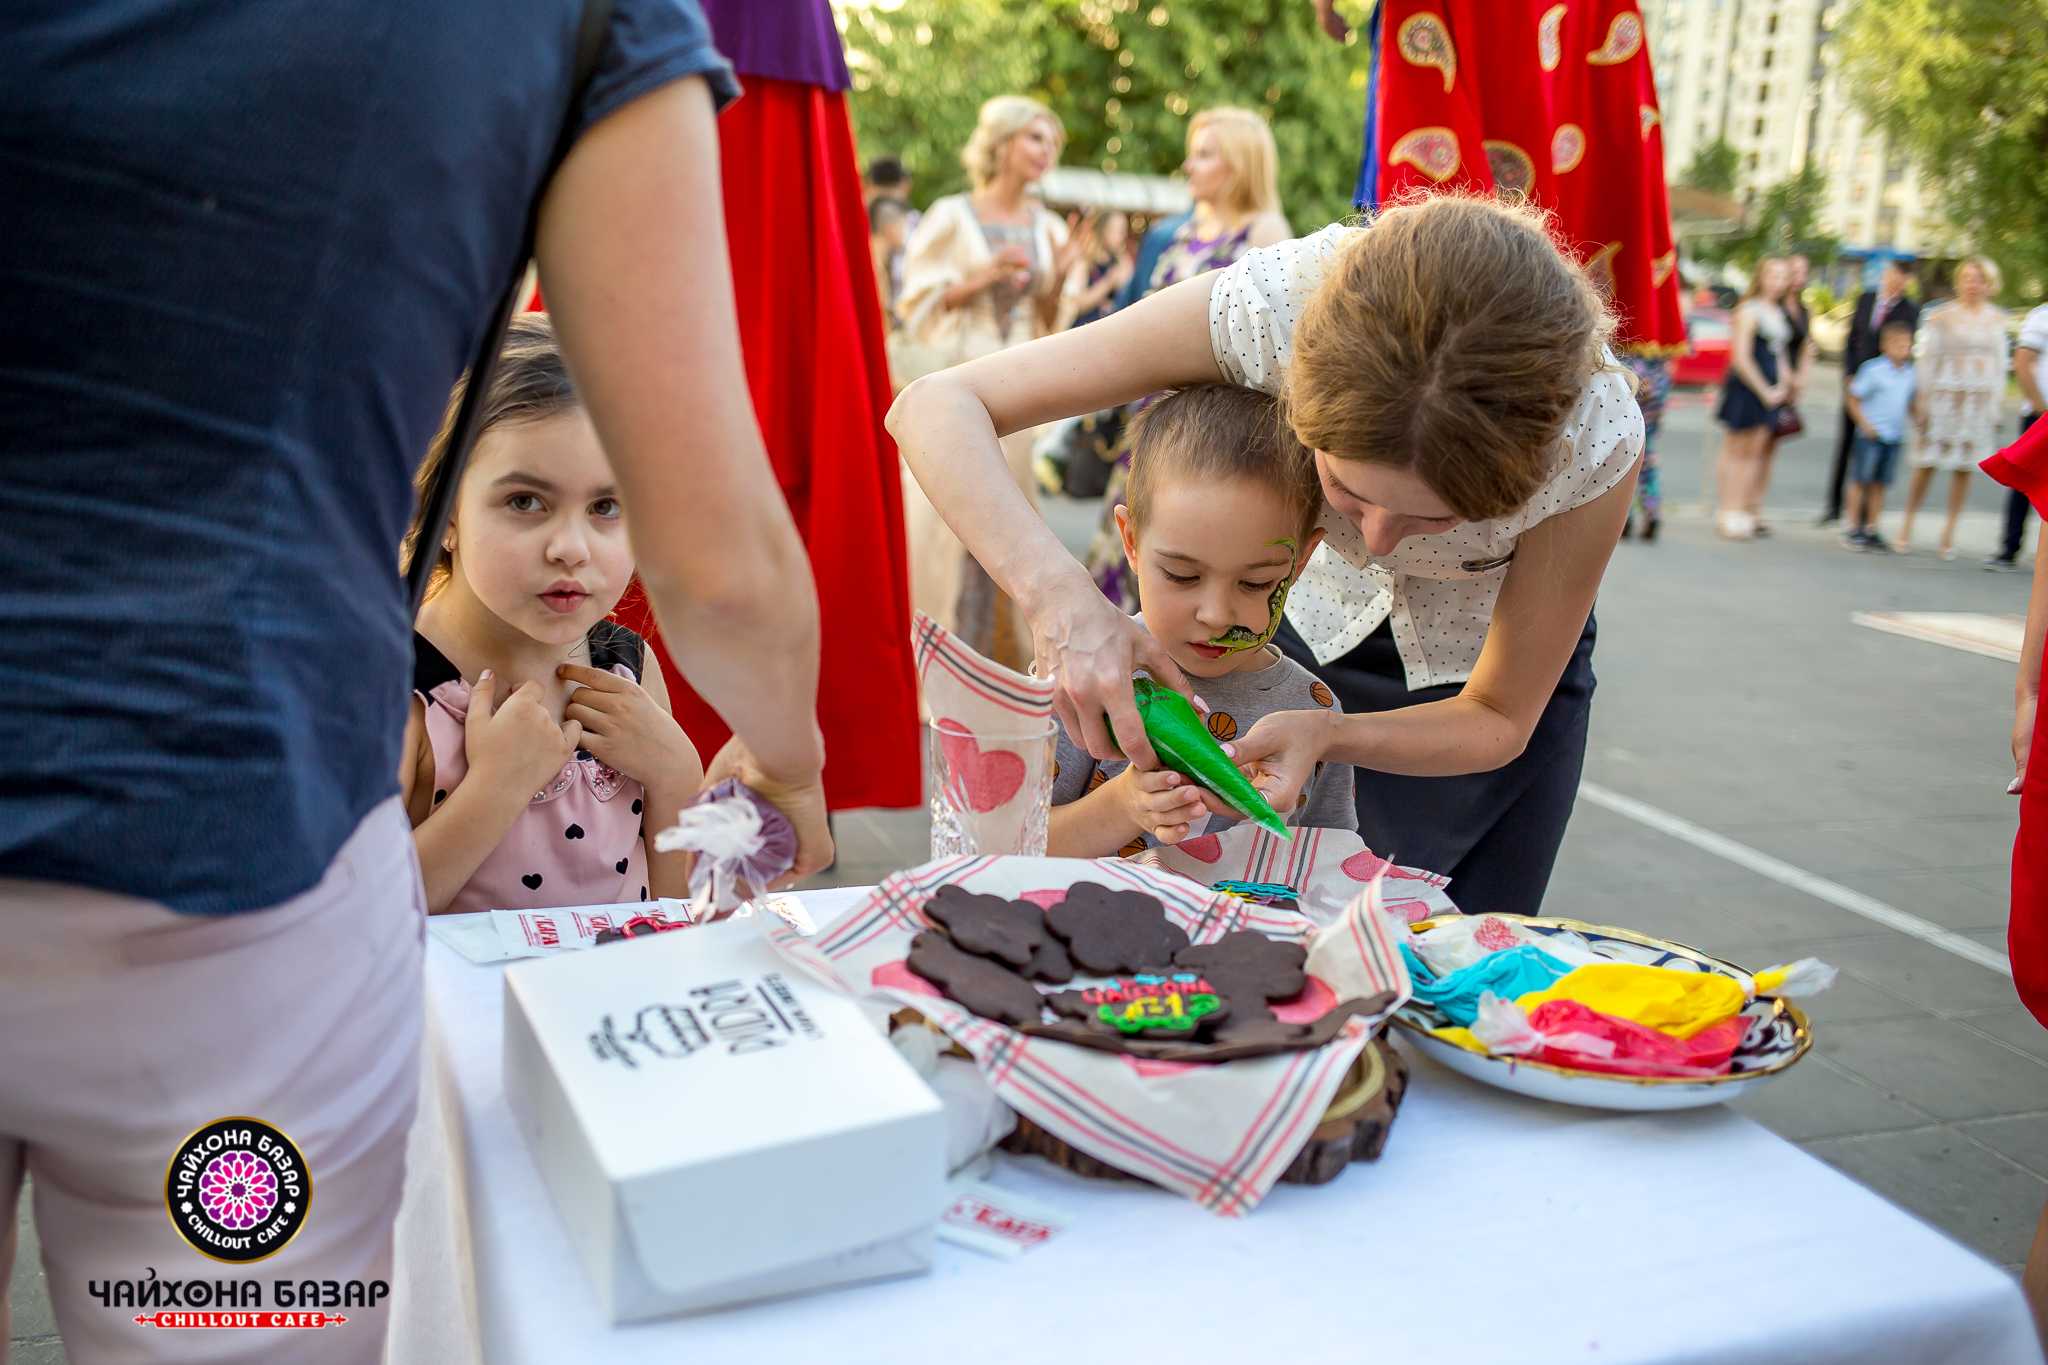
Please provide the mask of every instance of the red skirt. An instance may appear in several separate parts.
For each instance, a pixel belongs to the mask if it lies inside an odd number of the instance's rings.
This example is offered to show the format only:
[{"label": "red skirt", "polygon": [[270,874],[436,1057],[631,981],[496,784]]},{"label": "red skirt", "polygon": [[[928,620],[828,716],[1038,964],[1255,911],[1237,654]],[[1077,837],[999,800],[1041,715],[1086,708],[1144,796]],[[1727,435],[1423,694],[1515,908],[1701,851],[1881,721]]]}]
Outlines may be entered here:
[{"label": "red skirt", "polygon": [[[843,96],[817,87],[749,75],[744,96],[719,116],[725,219],[743,350],[753,403],[773,467],[809,553],[822,613],[822,651],[818,714],[827,747],[826,793],[832,809],[916,806],[922,798],[915,682],[910,642],[908,571],[897,451],[882,426],[891,393],[864,201]],[[675,716],[708,762],[731,731],[687,685],[654,631],[646,600],[635,588],[615,615],[653,640],[671,689]]]},{"label": "red skirt", "polygon": [[[2017,990],[2024,1004],[2044,1026],[2048,1026],[2048,715],[2036,721],[2022,784],[2019,828],[2014,845],[2008,936],[2008,948]],[[2025,493],[2038,513],[2048,516],[2048,419],[2038,419],[2016,443],[1982,463],[1983,470],[2000,483]]]}]

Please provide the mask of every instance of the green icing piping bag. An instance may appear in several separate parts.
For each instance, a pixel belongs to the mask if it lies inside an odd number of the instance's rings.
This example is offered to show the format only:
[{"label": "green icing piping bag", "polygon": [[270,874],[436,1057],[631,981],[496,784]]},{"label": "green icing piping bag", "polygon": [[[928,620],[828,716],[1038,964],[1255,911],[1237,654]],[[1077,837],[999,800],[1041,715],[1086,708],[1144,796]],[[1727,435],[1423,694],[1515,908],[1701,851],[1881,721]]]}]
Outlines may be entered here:
[{"label": "green icing piping bag", "polygon": [[1224,752],[1186,698],[1146,677],[1134,679],[1135,700],[1147,734],[1162,764],[1205,787],[1248,818],[1284,839],[1292,838],[1288,826]]}]

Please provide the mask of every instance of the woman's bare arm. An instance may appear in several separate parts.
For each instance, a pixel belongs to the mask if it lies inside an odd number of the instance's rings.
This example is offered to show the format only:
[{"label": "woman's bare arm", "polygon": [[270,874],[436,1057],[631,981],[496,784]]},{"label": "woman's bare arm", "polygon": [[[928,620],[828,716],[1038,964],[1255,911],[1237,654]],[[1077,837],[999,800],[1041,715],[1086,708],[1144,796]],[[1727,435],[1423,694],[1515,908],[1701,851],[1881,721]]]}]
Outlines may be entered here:
[{"label": "woman's bare arm", "polygon": [[917,380],[901,393],[889,414],[888,427],[927,496],[964,545],[1032,621],[1039,663],[1055,668],[1061,685],[1057,703],[1071,733],[1100,759],[1126,753],[1147,767],[1154,761],[1130,696],[1130,670],[1143,665],[1168,684],[1185,688],[1185,680],[1157,642],[1111,606],[1012,481],[998,444],[999,437],[1045,422],[1111,407],[1162,389],[1222,379],[1209,340],[1208,303],[1214,275],[1204,275],[1159,292],[1084,328],[1060,333]]},{"label": "woman's bare arm", "polygon": [[2016,684],[2015,721],[2012,738],[2012,747],[2015,764],[2015,784],[2024,777],[2037,714],[2044,655],[2044,635],[2048,635],[2048,554],[2037,553]]},{"label": "woman's bare arm", "polygon": [[1334,761],[1382,772],[1418,776],[1450,776],[1495,770],[1523,753],[1579,641],[1633,496],[1636,478],[1634,472],[1590,503],[1541,522],[1520,538],[1477,663],[1458,696],[1377,713],[1278,712],[1261,719],[1244,738],[1227,747],[1278,809],[1291,809],[1319,761]]}]

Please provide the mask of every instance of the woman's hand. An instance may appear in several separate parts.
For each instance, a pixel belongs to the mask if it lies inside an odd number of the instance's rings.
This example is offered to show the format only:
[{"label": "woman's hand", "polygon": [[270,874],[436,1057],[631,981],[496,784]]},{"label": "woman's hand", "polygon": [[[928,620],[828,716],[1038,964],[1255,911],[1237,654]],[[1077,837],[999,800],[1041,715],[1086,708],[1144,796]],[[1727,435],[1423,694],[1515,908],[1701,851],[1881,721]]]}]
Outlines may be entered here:
[{"label": "woman's hand", "polygon": [[1142,771],[1134,767],[1128,767],[1111,782],[1127,820],[1142,833],[1149,835],[1162,844],[1176,844],[1189,837],[1197,820],[1205,818],[1207,811],[1201,788],[1179,773],[1169,770]]},{"label": "woman's hand", "polygon": [[1336,735],[1337,713],[1323,710],[1274,712],[1258,720],[1242,738],[1224,746],[1226,754],[1236,761],[1271,806],[1284,817],[1300,806],[1304,791]]},{"label": "woman's hand", "polygon": [[735,735],[719,752],[705,771],[704,790],[730,778],[739,781],[788,816],[796,832],[799,847],[793,871],[765,889],[771,891],[785,889],[832,864],[834,853],[820,771],[784,779],[764,772],[744,742]]},{"label": "woman's hand", "polygon": [[2031,750],[2036,719],[2038,696],[2025,694],[2018,697],[2015,720],[2011,737],[2011,749],[2015,767],[2015,775],[2007,790],[2009,794],[2018,795],[2023,784],[2028,758]]},{"label": "woman's hand", "polygon": [[503,788],[530,795],[541,790],[555,777],[574,754],[582,739],[582,727],[574,719],[557,724],[544,703],[540,684],[529,680],[501,704],[496,701],[497,677],[487,669],[472,690],[465,725],[465,747],[471,779],[480,778],[485,788]]},{"label": "woman's hand", "polygon": [[1135,767],[1148,770],[1160,767],[1135,706],[1132,675],[1142,668],[1161,684],[1189,694],[1189,682],[1159,641],[1107,600],[1086,576],[1075,577],[1040,609],[1030,612],[1037,674],[1055,681],[1054,707],[1066,732],[1098,759],[1128,757]]},{"label": "woman's hand", "polygon": [[668,710],[659,705],[638,682],[615,673],[577,665],[558,667],[556,676],[577,685],[565,711],[565,720],[582,725],[582,747],[600,761],[649,787],[668,786],[678,774],[694,779],[702,770],[694,747]]}]

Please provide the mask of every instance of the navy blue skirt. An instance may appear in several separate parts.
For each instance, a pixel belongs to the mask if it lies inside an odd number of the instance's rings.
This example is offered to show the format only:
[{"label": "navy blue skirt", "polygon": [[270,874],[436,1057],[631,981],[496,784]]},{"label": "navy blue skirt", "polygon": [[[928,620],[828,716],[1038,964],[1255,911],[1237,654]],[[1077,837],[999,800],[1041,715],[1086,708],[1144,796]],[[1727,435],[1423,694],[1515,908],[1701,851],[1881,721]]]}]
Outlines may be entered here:
[{"label": "navy blue skirt", "polygon": [[[1738,431],[1775,424],[1777,408],[1766,405],[1753,389],[1739,377],[1731,365],[1724,379],[1721,398],[1715,417],[1727,428]],[[1775,385],[1778,381],[1778,366],[1776,353],[1760,333],[1753,342],[1753,353],[1756,365],[1768,384]]]},{"label": "navy blue skirt", "polygon": [[[1522,756],[1492,772],[1445,777],[1413,777],[1357,768],[1355,797],[1361,838],[1377,853],[1399,863],[1450,875],[1450,896],[1465,913],[1538,914],[1573,807],[1584,761],[1595,678],[1591,663],[1597,625],[1590,614],[1579,642]],[[1291,625],[1284,624],[1275,643],[1329,686],[1348,713],[1371,713],[1445,699],[1462,690],[1458,683],[1410,691],[1390,626],[1385,622],[1350,653],[1321,666]]]}]

